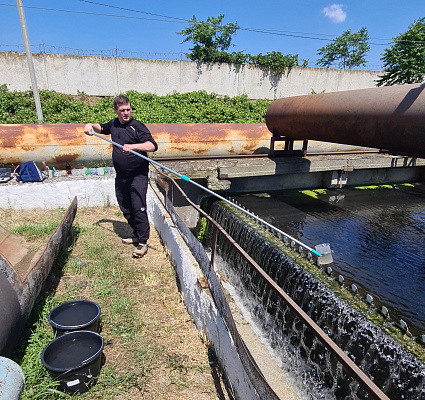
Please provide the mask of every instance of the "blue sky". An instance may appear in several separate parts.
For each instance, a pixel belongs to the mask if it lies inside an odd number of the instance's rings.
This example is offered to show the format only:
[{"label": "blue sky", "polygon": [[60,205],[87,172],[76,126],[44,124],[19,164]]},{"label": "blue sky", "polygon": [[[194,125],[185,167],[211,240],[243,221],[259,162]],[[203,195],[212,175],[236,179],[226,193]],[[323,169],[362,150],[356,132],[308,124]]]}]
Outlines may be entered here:
[{"label": "blue sky", "polygon": [[[23,0],[29,37],[33,51],[43,48],[47,51],[67,53],[67,49],[81,50],[81,54],[111,54],[117,48],[126,57],[158,58],[167,53],[175,53],[170,58],[189,51],[190,43],[181,44],[184,37],[175,33],[189,26],[186,21],[196,15],[197,21],[204,21],[209,17],[224,14],[223,24],[233,22],[246,29],[239,30],[231,42],[235,45],[228,51],[241,51],[254,55],[277,51],[287,54],[298,54],[299,58],[309,60],[309,65],[314,66],[318,57],[317,50],[349,29],[353,34],[365,26],[369,33],[371,49],[367,56],[367,69],[378,70],[382,69],[381,55],[390,45],[391,39],[406,31],[415,20],[425,16],[425,0],[386,1],[378,0],[352,0],[337,2],[310,0],[276,0],[270,3],[251,0],[217,0],[211,1],[189,0],[181,1],[161,0],[146,2],[131,0],[120,2],[109,0],[89,1],[85,0]],[[16,0],[0,0],[0,22],[1,26],[0,51],[24,51]]]}]

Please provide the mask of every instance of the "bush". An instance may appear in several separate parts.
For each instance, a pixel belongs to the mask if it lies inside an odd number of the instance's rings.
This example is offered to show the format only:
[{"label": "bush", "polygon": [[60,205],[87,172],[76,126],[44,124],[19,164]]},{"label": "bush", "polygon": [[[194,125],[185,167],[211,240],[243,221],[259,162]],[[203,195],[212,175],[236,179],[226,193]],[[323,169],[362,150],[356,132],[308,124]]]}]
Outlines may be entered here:
[{"label": "bush", "polygon": [[[204,91],[185,93],[174,93],[164,96],[160,96],[150,93],[141,93],[134,91],[123,93],[131,100],[134,118],[146,123],[265,123],[264,117],[270,102],[266,100],[250,100],[246,95],[234,97],[222,96],[213,93],[209,94]],[[47,124],[72,123],[83,124],[89,122],[106,122],[114,117],[113,97],[101,97],[95,98],[82,94],[72,96],[46,90],[40,90],[40,98],[43,114],[43,123]],[[29,124],[38,122],[32,91],[21,92],[8,90],[6,85],[0,85],[0,124]]]}]

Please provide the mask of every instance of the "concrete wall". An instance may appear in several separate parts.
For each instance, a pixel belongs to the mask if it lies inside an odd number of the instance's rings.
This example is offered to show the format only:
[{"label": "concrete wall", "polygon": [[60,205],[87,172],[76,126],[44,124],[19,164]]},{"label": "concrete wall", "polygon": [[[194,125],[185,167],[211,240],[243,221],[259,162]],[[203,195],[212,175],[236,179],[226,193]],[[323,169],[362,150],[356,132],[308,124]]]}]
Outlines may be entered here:
[{"label": "concrete wall", "polygon": [[[110,96],[130,90],[165,95],[174,92],[181,93],[204,90],[208,92],[232,97],[245,94],[251,99],[267,99],[271,100],[284,97],[309,94],[313,91],[317,93],[324,91],[328,92],[375,87],[379,72],[373,71],[310,68],[295,67],[289,70],[284,75],[274,76],[259,68],[244,66],[237,68],[231,64],[200,64],[190,61],[163,61],[120,58],[41,54],[33,54],[38,89],[46,89],[73,95],[83,92],[88,95]],[[6,84],[9,90],[24,91],[30,89],[31,85],[26,55],[22,53],[2,52],[0,56],[0,84]]]}]

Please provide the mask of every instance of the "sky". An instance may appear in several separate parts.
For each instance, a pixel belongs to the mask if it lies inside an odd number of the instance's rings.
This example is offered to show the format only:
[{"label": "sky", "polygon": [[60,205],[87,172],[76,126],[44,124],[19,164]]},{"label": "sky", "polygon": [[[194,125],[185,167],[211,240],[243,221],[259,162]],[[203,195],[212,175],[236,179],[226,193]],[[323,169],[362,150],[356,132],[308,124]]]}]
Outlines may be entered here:
[{"label": "sky", "polygon": [[[325,0],[276,0],[272,2],[253,0],[185,0],[181,1],[161,0],[146,2],[131,0],[119,2],[111,0],[61,0],[22,0],[29,39],[33,53],[41,51],[64,54],[103,55],[116,55],[128,57],[177,60],[192,47],[192,43],[182,43],[185,37],[176,33],[190,26],[187,22],[195,16],[198,21],[206,21],[208,17],[217,17],[223,13],[223,24],[236,23],[240,28],[232,39],[233,46],[227,52],[238,51],[254,55],[277,51],[285,54],[297,54],[300,59],[308,60],[308,66],[315,66],[319,57],[318,50],[348,30],[355,34],[364,26],[369,33],[371,50],[366,54],[367,70],[383,70],[381,58],[386,48],[391,48],[392,39],[407,31],[416,20],[425,16],[425,0],[350,0],[333,2]],[[25,51],[17,4],[16,0],[0,0],[0,51]]]}]

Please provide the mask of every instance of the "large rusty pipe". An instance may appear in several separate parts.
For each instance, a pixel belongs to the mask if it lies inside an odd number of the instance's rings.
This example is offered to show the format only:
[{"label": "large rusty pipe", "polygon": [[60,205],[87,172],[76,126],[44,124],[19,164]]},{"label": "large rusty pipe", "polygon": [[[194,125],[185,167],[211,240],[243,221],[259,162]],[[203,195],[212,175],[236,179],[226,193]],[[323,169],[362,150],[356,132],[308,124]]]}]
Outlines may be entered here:
[{"label": "large rusty pipe", "polygon": [[[44,125],[30,124],[17,124],[15,125],[0,125],[0,164],[15,165],[32,160],[38,163],[45,161],[49,167],[64,169],[67,161],[73,168],[89,167],[95,164],[106,163],[111,165],[111,157],[112,145],[83,134],[83,124],[48,124]],[[262,154],[268,154],[270,145],[271,133],[264,124],[146,124],[159,146],[158,152],[152,154],[152,158],[201,157],[231,156]],[[328,144],[309,142],[309,149],[313,152],[349,151],[358,151],[357,147]]]},{"label": "large rusty pipe", "polygon": [[[40,162],[45,161],[50,166],[63,169],[67,161],[72,166],[90,166],[91,162],[110,161],[112,146],[101,142],[95,138],[84,135],[82,124],[55,124],[47,125],[25,124],[17,125],[0,125],[0,163],[14,165],[31,160]],[[265,124],[146,124],[159,146],[159,151],[152,156],[156,157],[164,157],[207,156],[267,153],[271,135]]]},{"label": "large rusty pipe", "polygon": [[298,96],[279,99],[273,102],[269,107],[266,114],[266,124],[273,136],[279,137],[283,136],[294,139],[308,139],[388,150],[397,154],[408,154],[420,156],[425,156],[425,83],[395,86]]}]

